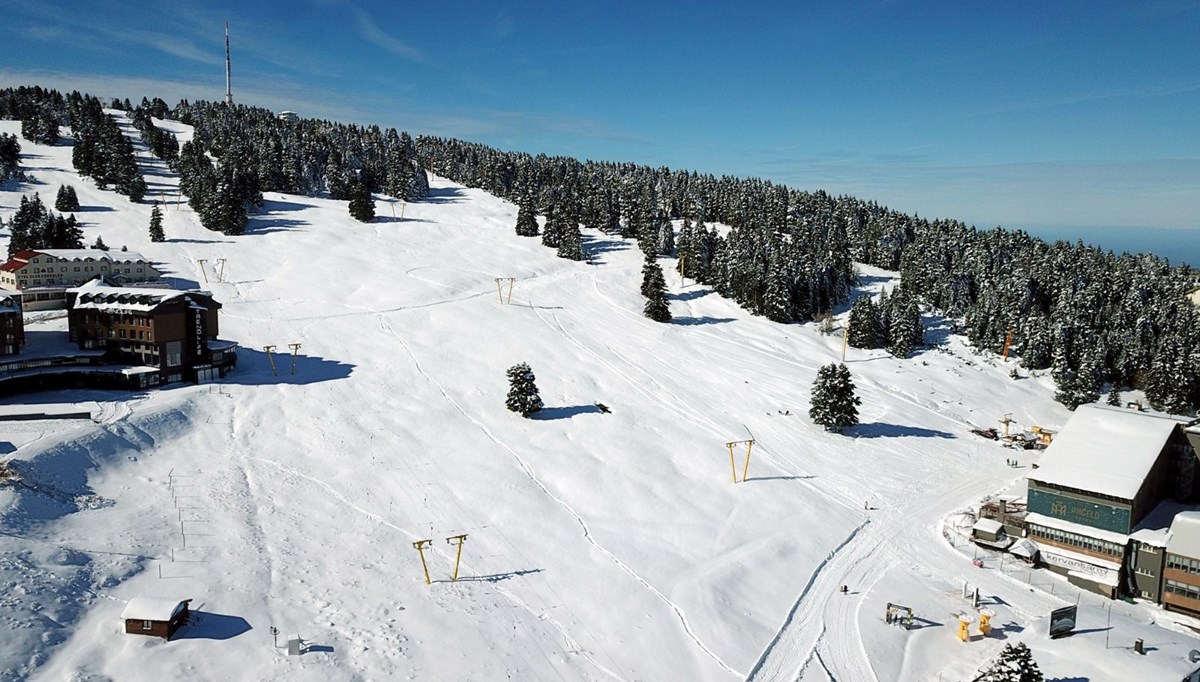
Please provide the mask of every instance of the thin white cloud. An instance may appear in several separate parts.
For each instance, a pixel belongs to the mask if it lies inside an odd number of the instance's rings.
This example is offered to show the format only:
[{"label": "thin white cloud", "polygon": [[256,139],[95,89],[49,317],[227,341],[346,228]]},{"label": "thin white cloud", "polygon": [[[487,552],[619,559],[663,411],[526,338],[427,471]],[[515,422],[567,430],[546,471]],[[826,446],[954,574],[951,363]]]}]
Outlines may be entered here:
[{"label": "thin white cloud", "polygon": [[358,30],[364,40],[398,56],[424,63],[428,60],[421,51],[394,37],[383,30],[366,11],[358,8],[352,8]]}]

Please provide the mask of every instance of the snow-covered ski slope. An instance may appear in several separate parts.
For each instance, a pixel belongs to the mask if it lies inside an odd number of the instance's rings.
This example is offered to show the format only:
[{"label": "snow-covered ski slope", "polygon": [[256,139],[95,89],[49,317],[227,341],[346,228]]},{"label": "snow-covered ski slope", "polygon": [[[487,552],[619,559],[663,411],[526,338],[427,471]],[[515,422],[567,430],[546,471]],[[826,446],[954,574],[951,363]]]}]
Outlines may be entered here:
[{"label": "snow-covered ski slope", "polygon": [[[862,399],[862,425],[841,436],[826,433],[807,419],[809,388],[819,367],[841,357],[840,337],[821,335],[814,325],[779,325],[749,315],[702,285],[681,282],[664,257],[674,322],[660,325],[641,316],[640,253],[632,242],[585,232],[591,263],[570,262],[515,232],[515,205],[435,177],[429,199],[404,206],[380,200],[373,224],[351,220],[344,202],[271,193],[244,237],[207,232],[177,194],[177,177],[141,150],[151,196],[165,208],[167,243],[148,242],[149,203],[134,205],[71,172],[70,146],[42,147],[23,140],[22,164],[38,181],[0,191],[0,215],[10,217],[22,194],[38,191],[49,206],[60,183],[77,187],[85,236],[162,261],[171,278],[210,290],[223,305],[220,336],[240,342],[239,367],[226,381],[136,394],[84,391],[8,398],[3,402],[75,404],[94,410],[98,422],[0,424],[25,485],[0,487],[0,564],[7,635],[0,639],[0,679],[376,679],[499,680],[966,679],[1008,641],[1027,640],[1050,678],[1137,679],[1183,676],[1195,638],[1148,624],[1158,612],[1129,606],[1112,614],[1123,640],[1106,650],[1103,631],[1052,644],[1045,636],[1045,613],[1077,598],[1061,581],[1054,596],[995,570],[979,569],[941,537],[942,518],[1021,476],[1004,462],[1015,453],[968,434],[1011,413],[1018,424],[1060,427],[1069,416],[1039,378],[1009,379],[1010,364],[974,354],[934,318],[928,338],[940,346],[900,361],[881,351],[848,350],[847,361]],[[137,595],[191,599],[199,621],[170,642],[122,634],[119,613]],[[963,645],[953,639],[963,579],[996,598],[1004,635]],[[508,366],[530,363],[547,408],[530,421],[504,409]],[[733,485],[726,442],[755,439],[747,481]],[[882,625],[884,603],[912,605],[926,627],[907,632]],[[272,626],[310,644],[303,657],[273,647]],[[891,274],[862,267],[860,295],[895,284]],[[466,533],[458,582],[451,582],[456,549],[446,538]],[[516,278],[510,305],[498,301],[496,277]],[[1133,655],[1127,630],[1156,645],[1146,657]],[[432,585],[426,585],[415,541],[424,540]],[[293,374],[288,344],[300,344]]]}]

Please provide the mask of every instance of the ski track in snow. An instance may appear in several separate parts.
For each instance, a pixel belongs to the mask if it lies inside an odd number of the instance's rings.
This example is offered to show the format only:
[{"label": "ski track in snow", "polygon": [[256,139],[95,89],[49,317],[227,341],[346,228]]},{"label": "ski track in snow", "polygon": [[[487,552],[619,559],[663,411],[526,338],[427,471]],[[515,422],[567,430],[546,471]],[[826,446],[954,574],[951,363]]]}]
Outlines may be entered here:
[{"label": "ski track in snow", "polygon": [[[542,493],[566,511],[580,526],[585,540],[608,558],[622,570],[666,604],[676,615],[689,639],[704,653],[726,671],[735,676],[741,676],[727,664],[697,636],[682,609],[614,554],[595,539],[586,521],[570,504],[549,490],[537,476],[531,465],[514,450],[492,433],[486,426],[458,404],[435,379],[425,372],[416,356],[401,336],[394,331],[381,315],[380,320],[385,329],[394,336],[410,357],[419,373],[436,388],[451,405],[490,439],[512,456],[526,475]],[[601,666],[597,666],[611,676],[617,676]]]}]

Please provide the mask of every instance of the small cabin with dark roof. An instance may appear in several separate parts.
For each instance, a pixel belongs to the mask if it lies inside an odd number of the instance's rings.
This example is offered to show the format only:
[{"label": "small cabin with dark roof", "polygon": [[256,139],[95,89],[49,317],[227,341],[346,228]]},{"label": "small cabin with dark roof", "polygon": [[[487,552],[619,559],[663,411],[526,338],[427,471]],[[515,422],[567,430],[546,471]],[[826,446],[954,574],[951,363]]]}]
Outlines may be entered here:
[{"label": "small cabin with dark roof", "polygon": [[187,622],[189,614],[189,604],[192,599],[176,600],[160,599],[144,597],[136,597],[127,604],[120,617],[124,620],[126,633],[161,637],[169,640],[172,635]]}]

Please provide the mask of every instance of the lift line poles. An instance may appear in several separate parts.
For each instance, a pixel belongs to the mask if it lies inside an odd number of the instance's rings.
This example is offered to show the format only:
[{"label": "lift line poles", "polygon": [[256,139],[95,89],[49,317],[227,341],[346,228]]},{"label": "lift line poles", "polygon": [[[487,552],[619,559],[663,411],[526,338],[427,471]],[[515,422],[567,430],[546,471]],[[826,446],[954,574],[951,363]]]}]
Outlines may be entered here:
[{"label": "lift line poles", "polygon": [[205,283],[209,283],[206,270],[205,265],[207,261],[206,259],[198,259],[197,263],[198,262],[200,266],[201,271],[205,281]]},{"label": "lift line poles", "polygon": [[[511,296],[513,287],[516,279],[512,277],[496,277],[495,280],[501,305],[503,305],[511,302]],[[503,283],[507,282],[508,285],[507,298],[503,291]]]},{"label": "lift line poles", "polygon": [[742,482],[745,482],[748,472],[748,468],[750,460],[752,448],[755,442],[752,438],[748,440],[743,440],[727,442],[727,447],[729,451],[734,484],[739,482],[737,477],[735,460],[734,455],[734,446],[746,443],[747,447],[742,478]]},{"label": "lift line poles", "polygon": [[224,270],[226,259],[224,258],[217,258],[216,261],[218,268],[218,282],[224,282]]},{"label": "lift line poles", "polygon": [[277,376],[277,370],[273,359],[272,352],[276,347],[275,345],[268,345],[263,347],[263,349],[266,353],[272,370],[273,374]]},{"label": "lift line poles", "polygon": [[457,551],[454,572],[452,578],[452,582],[457,582],[461,557],[463,543],[468,536],[466,533],[446,538],[448,544],[457,541]]},{"label": "lift line poles", "polygon": [[291,374],[295,376],[296,370],[296,364],[298,351],[301,346],[301,343],[289,343],[288,346],[292,350],[291,369]]},{"label": "lift line poles", "polygon": [[425,539],[412,542],[413,546],[419,553],[424,573],[426,584],[431,584],[431,580],[429,574],[424,554],[424,549],[430,546],[432,539]]}]

